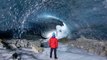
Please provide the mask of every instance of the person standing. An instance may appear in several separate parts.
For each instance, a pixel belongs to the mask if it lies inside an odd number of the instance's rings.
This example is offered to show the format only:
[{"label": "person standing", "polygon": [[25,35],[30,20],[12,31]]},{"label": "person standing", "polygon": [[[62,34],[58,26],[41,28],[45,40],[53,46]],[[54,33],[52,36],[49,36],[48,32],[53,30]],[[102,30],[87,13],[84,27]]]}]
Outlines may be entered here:
[{"label": "person standing", "polygon": [[49,40],[50,54],[50,58],[52,58],[52,54],[54,51],[54,58],[57,59],[58,59],[57,56],[57,52],[58,44],[58,40],[55,35],[55,33],[53,33],[51,38]]}]

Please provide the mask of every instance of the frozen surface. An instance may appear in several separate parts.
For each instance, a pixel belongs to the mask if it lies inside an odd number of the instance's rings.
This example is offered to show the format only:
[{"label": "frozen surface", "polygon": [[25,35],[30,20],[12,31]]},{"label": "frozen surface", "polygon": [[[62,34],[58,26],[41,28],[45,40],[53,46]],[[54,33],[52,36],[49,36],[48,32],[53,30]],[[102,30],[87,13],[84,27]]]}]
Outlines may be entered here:
[{"label": "frozen surface", "polygon": [[[58,60],[107,60],[106,57],[103,57],[91,54],[87,53],[86,52],[86,51],[79,49],[75,48],[71,48],[66,45],[59,44],[59,47],[57,52],[58,54]],[[21,54],[21,59],[24,60],[50,60],[49,55],[50,49],[49,48],[45,48],[43,52],[41,53],[36,53],[31,50],[32,49],[26,48],[22,48],[24,49],[18,50],[16,52],[22,53]],[[0,51],[0,60],[12,60],[12,56],[11,58],[12,55],[15,51],[13,51],[9,51],[1,48]],[[53,60],[52,58],[51,60]]]},{"label": "frozen surface", "polygon": [[[82,50],[75,48],[71,49],[71,52],[67,51],[70,49],[66,47],[68,46],[64,45],[61,45],[60,43],[60,45],[57,52],[58,54],[58,60],[107,60],[105,57],[98,56],[91,54],[87,53],[83,50]],[[40,58],[44,60],[49,60],[49,51],[50,49],[49,48],[45,48],[45,51],[37,57]]]},{"label": "frozen surface", "polygon": [[[87,37],[88,38],[92,38],[104,40],[107,40],[107,6],[107,0],[0,0],[0,37],[8,38],[19,38],[23,37],[23,34],[30,33],[30,29],[32,33],[31,35],[35,35],[36,32],[39,36],[42,33],[51,31],[56,28],[53,26],[60,25],[58,22],[52,23],[55,21],[60,21],[66,24],[70,32],[69,34],[69,38],[72,38],[79,37],[79,35],[83,35]],[[61,26],[59,26],[61,29],[61,31],[63,27]],[[7,31],[8,32],[8,36],[7,37],[4,35],[7,35]],[[62,32],[58,34],[62,34],[65,32]],[[6,33],[6,34],[3,34],[3,32]],[[50,24],[51,22],[52,24]]]}]

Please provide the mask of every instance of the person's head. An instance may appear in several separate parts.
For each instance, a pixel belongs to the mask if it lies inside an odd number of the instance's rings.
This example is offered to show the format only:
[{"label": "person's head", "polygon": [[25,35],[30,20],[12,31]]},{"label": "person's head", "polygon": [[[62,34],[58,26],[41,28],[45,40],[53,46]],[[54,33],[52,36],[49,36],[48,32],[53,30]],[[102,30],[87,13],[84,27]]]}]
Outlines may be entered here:
[{"label": "person's head", "polygon": [[52,35],[53,38],[55,38],[55,32],[53,32]]}]

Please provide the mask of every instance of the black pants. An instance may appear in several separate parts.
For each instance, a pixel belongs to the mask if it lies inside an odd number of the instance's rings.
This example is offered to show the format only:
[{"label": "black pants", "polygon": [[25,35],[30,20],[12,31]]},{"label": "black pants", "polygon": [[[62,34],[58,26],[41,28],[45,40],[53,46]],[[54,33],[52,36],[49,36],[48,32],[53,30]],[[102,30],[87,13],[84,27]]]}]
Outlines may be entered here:
[{"label": "black pants", "polygon": [[50,58],[52,58],[52,53],[54,50],[54,58],[57,59],[57,48],[51,48],[50,51]]}]

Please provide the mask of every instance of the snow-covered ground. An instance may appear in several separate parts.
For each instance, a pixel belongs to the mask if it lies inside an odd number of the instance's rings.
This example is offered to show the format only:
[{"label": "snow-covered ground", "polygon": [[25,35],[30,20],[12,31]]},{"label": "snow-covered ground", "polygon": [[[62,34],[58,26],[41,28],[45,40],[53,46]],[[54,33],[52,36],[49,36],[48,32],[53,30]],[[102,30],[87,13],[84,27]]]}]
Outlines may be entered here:
[{"label": "snow-covered ground", "polygon": [[[107,58],[105,57],[103,57],[95,55],[88,53],[85,51],[81,49],[74,48],[70,48],[66,45],[59,44],[59,47],[57,52],[58,54],[58,60],[107,60]],[[38,55],[38,58],[45,60],[50,60],[49,55],[49,51],[50,49],[49,48],[45,48],[45,49],[43,53]]]},{"label": "snow-covered ground", "polygon": [[[105,57],[98,56],[96,55],[90,54],[85,51],[81,49],[73,48],[66,46],[68,45],[59,44],[59,47],[57,52],[58,54],[58,60],[107,60],[107,58]],[[49,55],[50,49],[48,48],[44,48],[44,51],[41,53],[35,53],[30,49],[26,49],[28,48],[24,49],[26,48],[19,50],[17,50],[17,52],[21,53],[21,60],[50,60]],[[12,56],[11,58],[12,55],[15,51],[8,51],[5,49],[0,48],[0,60],[12,60]],[[53,60],[52,58],[51,60]]]}]

